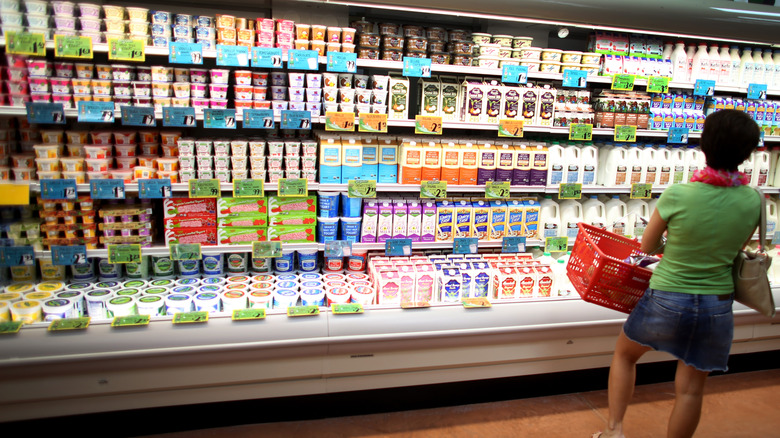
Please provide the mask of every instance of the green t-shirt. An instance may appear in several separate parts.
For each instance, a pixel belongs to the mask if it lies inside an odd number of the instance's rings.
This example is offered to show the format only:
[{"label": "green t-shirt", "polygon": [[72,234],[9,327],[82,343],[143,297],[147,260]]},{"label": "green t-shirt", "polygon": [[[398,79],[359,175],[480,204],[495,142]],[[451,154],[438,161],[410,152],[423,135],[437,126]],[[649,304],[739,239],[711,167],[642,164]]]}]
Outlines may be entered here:
[{"label": "green t-shirt", "polygon": [[656,206],[661,218],[667,222],[668,227],[667,242],[662,260],[654,271],[650,281],[650,288],[666,291],[699,294],[727,294],[733,292],[732,266],[734,258],[758,225],[760,206],[760,199],[754,189],[748,186],[725,187],[696,182],[684,184],[675,184],[664,191]]}]

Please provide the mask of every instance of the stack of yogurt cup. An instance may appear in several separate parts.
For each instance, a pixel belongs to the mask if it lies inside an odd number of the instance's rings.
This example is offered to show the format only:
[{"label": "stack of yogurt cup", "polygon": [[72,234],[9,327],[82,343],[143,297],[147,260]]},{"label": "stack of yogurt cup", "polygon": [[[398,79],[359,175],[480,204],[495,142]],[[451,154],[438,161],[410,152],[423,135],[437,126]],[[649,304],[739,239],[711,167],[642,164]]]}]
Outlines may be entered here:
[{"label": "stack of yogurt cup", "polygon": [[[48,11],[49,2],[41,0],[1,0],[0,5],[0,18],[2,22],[2,30],[3,36],[8,32],[27,32],[44,34],[46,39],[50,40],[52,36],[52,21]],[[73,16],[72,3],[59,1],[52,1],[52,7],[55,17],[55,23],[58,29],[63,28],[63,34],[67,34],[67,19]],[[71,35],[75,35],[75,26]],[[23,9],[21,3],[25,4]]]}]

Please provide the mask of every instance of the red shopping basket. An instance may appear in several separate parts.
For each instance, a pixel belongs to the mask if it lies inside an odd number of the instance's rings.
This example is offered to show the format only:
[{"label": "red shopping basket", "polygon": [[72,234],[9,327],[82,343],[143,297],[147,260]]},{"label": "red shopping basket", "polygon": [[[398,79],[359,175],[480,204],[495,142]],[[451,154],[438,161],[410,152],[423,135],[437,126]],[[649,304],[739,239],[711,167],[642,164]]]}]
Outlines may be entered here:
[{"label": "red shopping basket", "polygon": [[567,267],[568,278],[583,300],[626,313],[630,313],[647,288],[653,271],[622,261],[630,256],[642,255],[639,242],[584,223],[578,223],[579,231]]}]

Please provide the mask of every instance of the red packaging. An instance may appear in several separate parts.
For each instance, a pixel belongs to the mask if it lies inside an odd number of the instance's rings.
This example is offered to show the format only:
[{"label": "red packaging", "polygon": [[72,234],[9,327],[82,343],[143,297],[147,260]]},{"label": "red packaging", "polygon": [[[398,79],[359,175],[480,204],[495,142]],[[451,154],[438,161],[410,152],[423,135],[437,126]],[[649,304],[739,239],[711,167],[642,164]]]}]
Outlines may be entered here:
[{"label": "red packaging", "polygon": [[200,228],[187,228],[165,229],[165,237],[166,245],[173,243],[199,243],[202,245],[217,245],[217,227],[202,227]]},{"label": "red packaging", "polygon": [[171,218],[164,218],[164,229],[190,228],[212,228],[217,226],[216,216],[212,214],[206,214],[195,213],[191,214],[184,214]]},{"label": "red packaging", "polygon": [[170,218],[179,216],[183,214],[187,215],[196,214],[203,214],[216,215],[216,198],[210,198],[194,199],[188,198],[168,198],[163,200],[164,214],[164,218]]}]

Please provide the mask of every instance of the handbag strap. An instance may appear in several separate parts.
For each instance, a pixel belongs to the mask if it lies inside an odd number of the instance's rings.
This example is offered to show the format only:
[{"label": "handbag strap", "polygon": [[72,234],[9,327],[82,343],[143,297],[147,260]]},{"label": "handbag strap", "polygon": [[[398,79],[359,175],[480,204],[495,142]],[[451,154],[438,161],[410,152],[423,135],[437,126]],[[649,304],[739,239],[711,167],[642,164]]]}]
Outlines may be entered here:
[{"label": "handbag strap", "polygon": [[765,246],[766,218],[766,205],[765,196],[759,187],[754,187],[755,191],[759,194],[760,200],[760,208],[759,231],[759,246],[758,251],[765,254]]}]

